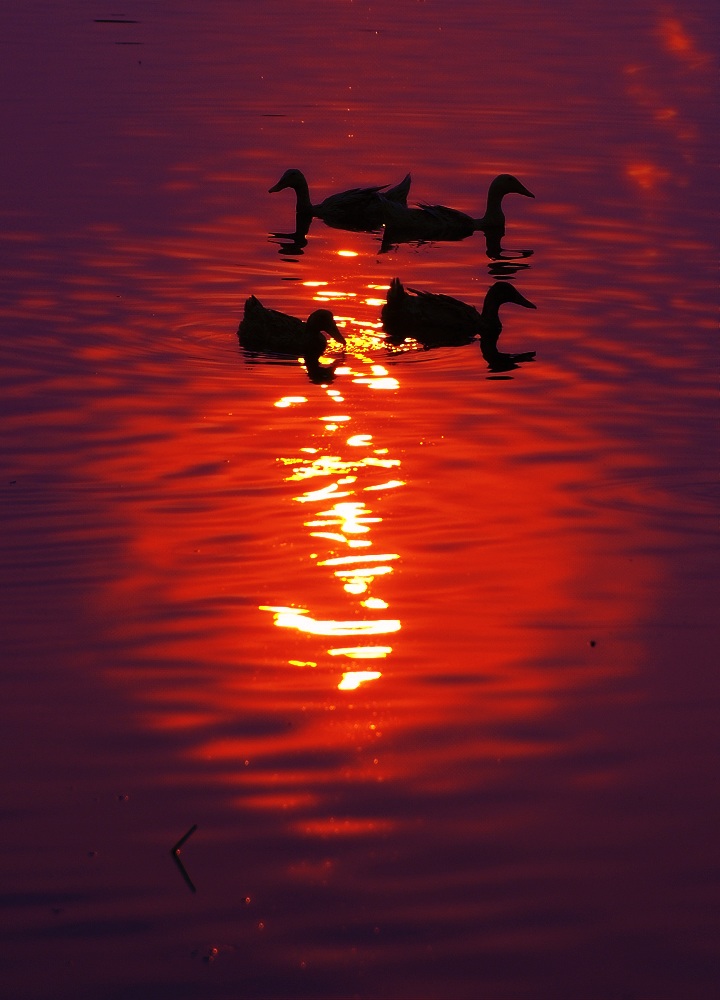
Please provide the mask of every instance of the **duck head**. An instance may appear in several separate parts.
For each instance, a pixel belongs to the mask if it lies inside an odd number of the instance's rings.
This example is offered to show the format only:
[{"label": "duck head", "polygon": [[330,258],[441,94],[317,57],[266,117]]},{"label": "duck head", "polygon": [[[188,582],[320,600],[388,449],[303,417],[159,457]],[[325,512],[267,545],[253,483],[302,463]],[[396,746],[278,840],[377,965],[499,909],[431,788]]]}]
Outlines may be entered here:
[{"label": "duck head", "polygon": [[476,229],[488,231],[493,229],[504,230],[505,218],[502,207],[502,202],[505,194],[516,193],[531,198],[535,197],[517,178],[510,174],[500,174],[489,185],[485,215],[480,219],[474,220]]},{"label": "duck head", "polygon": [[505,303],[513,303],[531,309],[537,309],[536,305],[522,295],[514,285],[506,281],[497,281],[487,292],[483,309],[483,313],[490,311],[496,313],[500,306]]},{"label": "duck head", "polygon": [[491,183],[489,191],[497,196],[501,198],[506,194],[515,193],[534,199],[535,196],[514,176],[510,174],[500,174]]},{"label": "duck head", "polygon": [[502,324],[499,317],[499,309],[505,303],[513,303],[531,309],[538,307],[519,292],[511,283],[504,281],[498,281],[490,288],[486,294],[481,313],[481,323],[480,336],[483,353],[488,349],[494,351],[502,328]]},{"label": "duck head", "polygon": [[292,168],[285,171],[277,183],[270,188],[268,193],[274,193],[287,188],[292,188],[296,190],[304,188],[307,189],[307,182],[303,173],[298,169]]},{"label": "duck head", "polygon": [[346,341],[344,336],[340,331],[338,327],[331,311],[326,309],[319,309],[311,313],[307,321],[306,326],[308,335],[319,333],[324,333],[333,339],[344,347],[346,346]]}]

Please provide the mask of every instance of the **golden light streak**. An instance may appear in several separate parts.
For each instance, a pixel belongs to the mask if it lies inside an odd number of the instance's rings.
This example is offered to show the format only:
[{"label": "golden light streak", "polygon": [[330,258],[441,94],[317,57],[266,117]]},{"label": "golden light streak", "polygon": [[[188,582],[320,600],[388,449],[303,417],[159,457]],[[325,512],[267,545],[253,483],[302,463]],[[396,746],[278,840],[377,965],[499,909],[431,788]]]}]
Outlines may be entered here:
[{"label": "golden light streak", "polygon": [[299,496],[292,498],[298,502],[303,503],[325,500],[331,497],[345,497],[352,494],[348,491],[340,491],[337,483],[333,483],[323,488],[313,491],[308,492]]},{"label": "golden light streak", "polygon": [[405,485],[405,482],[400,480],[390,480],[385,483],[364,488],[364,491],[378,491],[386,489],[394,488]]},{"label": "golden light streak", "polygon": [[343,502],[335,505],[332,509],[320,512],[321,516],[332,518],[332,520],[322,521],[318,520],[307,522],[307,527],[323,527],[335,525],[340,521],[340,529],[345,534],[367,533],[370,529],[366,525],[370,523],[380,523],[382,519],[378,517],[363,516],[368,510],[362,502]]},{"label": "golden light streak", "polygon": [[392,566],[374,566],[364,569],[341,569],[335,570],[335,576],[340,580],[374,580],[376,576],[386,576],[392,572]]},{"label": "golden light streak", "polygon": [[330,558],[317,564],[322,566],[353,565],[362,562],[391,561],[399,558],[399,554],[371,554],[367,555],[362,555]]},{"label": "golden light streak", "polygon": [[349,257],[358,257],[358,252],[353,251],[349,250],[338,250],[338,256]]},{"label": "golden light streak", "polygon": [[393,377],[357,377],[353,379],[354,383],[367,385],[370,388],[376,390],[394,390],[399,388],[399,381]]},{"label": "golden light streak", "polygon": [[275,624],[279,627],[293,628],[310,634],[328,636],[349,636],[383,634],[399,631],[401,624],[398,620],[389,619],[383,620],[336,621],[332,620],[314,620],[306,609],[298,609],[276,608],[269,606],[260,606],[260,610],[271,611],[275,616]]},{"label": "golden light streak", "polygon": [[388,607],[388,603],[381,599],[371,597],[362,602],[362,606],[366,607],[370,609],[385,609]]},{"label": "golden light streak", "polygon": [[392,651],[392,647],[388,646],[363,646],[359,647],[346,647],[329,649],[328,652],[331,656],[344,656],[355,659],[377,659],[387,657]]},{"label": "golden light streak", "polygon": [[279,408],[285,408],[295,404],[298,404],[307,402],[307,397],[301,396],[286,396],[275,402],[274,405]]},{"label": "golden light streak", "polygon": [[340,579],[355,580],[359,580],[365,578],[372,580],[377,576],[387,575],[393,572],[392,567],[386,566],[379,566],[377,567],[338,570],[333,574]]},{"label": "golden light streak", "polygon": [[355,690],[363,683],[380,678],[383,675],[378,671],[356,671],[344,673],[341,681],[338,685],[338,690]]},{"label": "golden light streak", "polygon": [[341,543],[345,543],[348,541],[343,534],[328,532],[310,532],[311,537],[323,538]]}]

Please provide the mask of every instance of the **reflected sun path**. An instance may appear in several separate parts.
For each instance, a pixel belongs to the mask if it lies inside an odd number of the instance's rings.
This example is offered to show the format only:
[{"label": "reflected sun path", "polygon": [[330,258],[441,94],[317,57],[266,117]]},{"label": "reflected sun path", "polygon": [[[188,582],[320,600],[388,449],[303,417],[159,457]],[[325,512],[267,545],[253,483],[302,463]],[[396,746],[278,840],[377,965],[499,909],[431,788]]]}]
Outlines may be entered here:
[{"label": "reflected sun path", "polygon": [[[363,617],[315,618],[307,606],[261,605],[260,610],[272,612],[276,627],[294,629],[307,635],[330,638],[345,636],[359,640],[357,645],[330,647],[324,651],[328,656],[359,660],[381,660],[392,654],[393,646],[372,644],[371,637],[399,632],[402,623],[394,618],[368,618],[366,612],[388,609],[387,601],[371,593],[374,583],[390,576],[400,555],[394,552],[372,552],[371,529],[384,519],[366,504],[362,494],[369,492],[377,495],[404,485],[404,481],[396,476],[386,478],[389,471],[397,473],[401,461],[389,456],[388,448],[378,447],[371,433],[347,433],[353,418],[339,410],[317,418],[323,429],[318,434],[316,422],[313,428],[313,443],[299,449],[296,455],[279,457],[278,462],[289,470],[283,481],[290,483],[307,483],[321,479],[331,481],[295,495],[292,501],[304,505],[320,505],[320,509],[303,521],[310,537],[326,543],[328,551],[312,553],[313,567],[329,570],[347,595],[361,599],[357,606]],[[353,384],[373,390],[397,390],[398,383],[383,366],[359,355],[336,372],[350,378]],[[356,690],[361,684],[381,678],[381,670],[344,670],[337,686],[339,690]],[[305,396],[284,396],[274,404],[280,408],[301,407],[309,401]],[[345,400],[339,389],[323,386],[328,398],[339,407]],[[290,660],[291,664],[304,664],[308,661]]]}]

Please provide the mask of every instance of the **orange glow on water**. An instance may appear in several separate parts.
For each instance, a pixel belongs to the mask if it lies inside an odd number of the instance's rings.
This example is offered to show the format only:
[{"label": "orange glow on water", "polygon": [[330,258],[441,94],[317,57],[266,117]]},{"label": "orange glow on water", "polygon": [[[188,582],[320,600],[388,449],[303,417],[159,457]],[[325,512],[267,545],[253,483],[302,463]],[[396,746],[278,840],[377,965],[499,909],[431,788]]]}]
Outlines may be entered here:
[{"label": "orange glow on water", "polygon": [[666,16],[660,20],[657,31],[659,37],[666,50],[684,63],[690,68],[699,69],[708,64],[709,58],[706,54],[702,52],[694,39],[678,17]]},{"label": "orange glow on water", "polygon": [[651,163],[636,163],[628,165],[626,169],[628,177],[638,185],[642,189],[647,192],[653,191],[662,183],[668,180],[670,176],[668,172],[664,170],[660,167]]}]

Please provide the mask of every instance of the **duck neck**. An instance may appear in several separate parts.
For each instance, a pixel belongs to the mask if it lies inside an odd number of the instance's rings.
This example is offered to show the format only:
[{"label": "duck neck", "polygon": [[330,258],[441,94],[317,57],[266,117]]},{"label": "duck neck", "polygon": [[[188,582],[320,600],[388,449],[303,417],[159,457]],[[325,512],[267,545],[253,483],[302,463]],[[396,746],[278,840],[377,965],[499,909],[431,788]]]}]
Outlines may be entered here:
[{"label": "duck neck", "polygon": [[499,336],[502,326],[499,315],[499,308],[502,303],[499,299],[498,295],[492,287],[486,295],[481,312],[481,317],[484,330],[491,335]]},{"label": "duck neck", "polygon": [[485,213],[480,223],[482,224],[481,228],[487,227],[498,228],[504,228],[505,224],[505,218],[502,207],[503,192],[499,190],[494,184],[491,184],[488,193]]},{"label": "duck neck", "polygon": [[296,215],[298,219],[312,216],[313,207],[310,199],[309,188],[306,178],[301,174],[294,178],[292,185],[296,193]]}]

